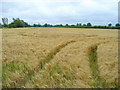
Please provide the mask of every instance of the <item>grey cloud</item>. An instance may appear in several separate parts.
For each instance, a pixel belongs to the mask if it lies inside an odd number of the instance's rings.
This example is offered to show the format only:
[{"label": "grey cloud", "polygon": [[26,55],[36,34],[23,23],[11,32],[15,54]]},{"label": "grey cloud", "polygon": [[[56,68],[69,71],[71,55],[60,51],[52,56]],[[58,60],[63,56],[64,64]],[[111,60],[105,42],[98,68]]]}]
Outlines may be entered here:
[{"label": "grey cloud", "polygon": [[99,1],[97,0],[80,0],[76,1],[72,0],[71,2],[67,1],[68,2],[62,1],[58,1],[52,0],[48,2],[43,0],[42,1],[34,0],[33,1],[31,0],[31,2],[5,2],[5,0],[2,4],[3,8],[2,13],[4,17],[8,17],[9,19],[16,18],[20,18],[25,20],[31,24],[36,23],[42,23],[40,24],[49,23],[54,24],[61,23],[65,24],[66,23],[72,24],[81,22],[82,23],[91,22],[94,24],[103,24],[101,25],[107,24],[110,22],[114,24],[117,23],[117,0],[109,0],[109,2],[104,0]]}]

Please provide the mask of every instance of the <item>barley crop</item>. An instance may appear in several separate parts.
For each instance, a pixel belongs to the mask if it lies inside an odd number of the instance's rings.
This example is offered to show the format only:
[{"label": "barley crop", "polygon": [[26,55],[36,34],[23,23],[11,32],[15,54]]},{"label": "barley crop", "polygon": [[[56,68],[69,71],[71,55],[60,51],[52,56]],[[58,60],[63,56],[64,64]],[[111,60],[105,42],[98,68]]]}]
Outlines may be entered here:
[{"label": "barley crop", "polygon": [[3,67],[2,74],[2,86],[5,88],[107,88],[118,87],[118,30],[96,29],[91,29],[69,28],[56,28],[43,27],[39,28],[19,28],[3,29],[2,32],[3,33],[2,40],[2,69]]}]

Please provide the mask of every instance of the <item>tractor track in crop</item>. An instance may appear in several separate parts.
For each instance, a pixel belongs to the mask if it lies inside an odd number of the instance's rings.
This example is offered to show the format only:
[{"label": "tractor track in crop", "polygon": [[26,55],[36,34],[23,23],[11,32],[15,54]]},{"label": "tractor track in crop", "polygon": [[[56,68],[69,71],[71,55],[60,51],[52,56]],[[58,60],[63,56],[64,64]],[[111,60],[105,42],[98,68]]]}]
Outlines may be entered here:
[{"label": "tractor track in crop", "polygon": [[42,63],[41,61],[38,65],[38,67],[33,70],[30,70],[30,72],[28,72],[28,76],[30,76],[26,78],[23,84],[23,86],[26,86],[27,82],[29,82],[34,75],[35,77],[36,72],[38,72],[43,69],[44,69],[45,65],[49,63],[54,57],[57,53],[58,53],[64,48],[68,45],[74,43],[78,41],[72,40],[70,41],[68,41],[64,43],[59,45],[53,49],[53,50],[49,52],[45,59],[44,59]]},{"label": "tractor track in crop", "polygon": [[[15,84],[15,87],[23,86],[21,87],[27,87],[27,83],[30,83],[32,80],[32,76],[33,78],[36,74],[36,72],[40,72],[38,71],[43,70],[46,64],[50,63],[50,62],[56,55],[58,53],[64,48],[70,44],[72,44],[76,42],[77,42],[79,41],[72,40],[70,41],[68,41],[55,47],[55,48],[51,50],[43,61],[39,63],[37,67],[32,69],[33,70],[28,70],[28,73],[27,73],[25,78],[23,82],[22,83],[22,84],[16,86]],[[100,75],[96,74],[98,72],[94,72],[96,73],[94,75],[92,68],[91,70],[92,66],[90,66],[91,72],[92,72],[93,80],[95,79],[93,78],[99,78],[99,76]],[[94,53],[94,52],[96,48],[92,48],[94,49],[91,49],[90,53]],[[97,66],[96,62],[93,62],[93,64],[95,64],[96,68]],[[97,86],[97,85],[98,84],[94,85]],[[103,43],[105,43],[104,41]],[[98,68],[97,69],[98,71]]]},{"label": "tractor track in crop", "polygon": [[64,48],[68,45],[77,41],[73,40],[70,40],[72,41],[69,41],[60,45],[59,45],[53,49],[50,53],[48,53],[47,57],[43,60],[44,61],[39,64],[40,69],[43,69],[46,63],[49,63],[54,57],[57,53],[58,53]]},{"label": "tractor track in crop", "polygon": [[100,44],[104,44],[110,42],[108,41],[103,41],[105,42],[98,43],[94,45],[93,44],[90,48],[89,46],[90,49],[89,54],[89,65],[91,73],[93,84],[94,87],[97,88],[104,88],[105,87],[105,83],[104,80],[102,80],[100,76],[100,72],[98,63],[97,58],[97,48],[98,48]]}]

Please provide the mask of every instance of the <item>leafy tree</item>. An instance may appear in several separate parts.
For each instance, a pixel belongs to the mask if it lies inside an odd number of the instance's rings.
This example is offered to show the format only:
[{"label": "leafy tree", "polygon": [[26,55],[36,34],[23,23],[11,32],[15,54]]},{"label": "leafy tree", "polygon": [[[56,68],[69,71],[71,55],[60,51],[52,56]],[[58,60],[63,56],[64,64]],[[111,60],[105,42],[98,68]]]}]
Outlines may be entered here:
[{"label": "leafy tree", "polygon": [[8,18],[2,18],[3,25],[6,27],[8,24]]},{"label": "leafy tree", "polygon": [[73,27],[75,27],[75,25],[70,25]]},{"label": "leafy tree", "polygon": [[87,23],[87,26],[92,26],[92,24],[91,23]]},{"label": "leafy tree", "polygon": [[33,27],[37,27],[38,25],[37,24],[33,24]]},{"label": "leafy tree", "polygon": [[80,26],[82,26],[81,22],[79,25]]},{"label": "leafy tree", "polygon": [[78,22],[76,26],[79,26]]},{"label": "leafy tree", "polygon": [[39,25],[38,23],[38,27],[41,27],[40,23]]},{"label": "leafy tree", "polygon": [[49,25],[46,23],[42,26],[47,27]]},{"label": "leafy tree", "polygon": [[60,24],[60,28],[61,27],[64,25]]},{"label": "leafy tree", "polygon": [[88,26],[85,24],[83,24],[83,26]]},{"label": "leafy tree", "polygon": [[112,26],[111,22],[109,25],[108,23],[108,27],[111,27]]},{"label": "leafy tree", "polygon": [[120,24],[118,23],[114,26],[119,27],[120,27]]},{"label": "leafy tree", "polygon": [[52,25],[48,24],[47,23],[47,27],[52,27]]},{"label": "leafy tree", "polygon": [[25,22],[22,20],[21,20],[18,18],[14,19],[16,18],[13,18],[13,22],[9,24],[9,27],[14,27],[12,28],[21,27],[25,27],[29,26],[27,22]]},{"label": "leafy tree", "polygon": [[77,26],[82,26],[81,23],[77,23],[76,27]]},{"label": "leafy tree", "polygon": [[65,26],[69,26],[67,23]]}]

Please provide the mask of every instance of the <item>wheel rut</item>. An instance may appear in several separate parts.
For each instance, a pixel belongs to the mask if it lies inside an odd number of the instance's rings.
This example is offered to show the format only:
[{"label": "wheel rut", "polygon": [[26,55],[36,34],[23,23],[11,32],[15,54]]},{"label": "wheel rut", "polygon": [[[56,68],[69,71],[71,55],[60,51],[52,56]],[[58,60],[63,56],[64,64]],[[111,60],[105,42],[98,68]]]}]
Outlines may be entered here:
[{"label": "wheel rut", "polygon": [[56,54],[60,52],[63,48],[72,43],[77,42],[74,40],[70,41],[69,41],[60,45],[59,45],[52,50],[52,51],[48,53],[47,57],[43,60],[44,61],[39,64],[40,69],[43,69],[46,63],[48,63],[53,59]]},{"label": "wheel rut", "polygon": [[[36,74],[36,72],[40,72],[38,71],[43,70],[46,64],[50,63],[50,62],[56,55],[58,53],[64,48],[68,45],[71,44],[76,43],[74,42],[78,42],[74,40],[70,40],[72,41],[68,41],[64,43],[59,45],[49,52],[45,59],[41,62],[39,63],[37,67],[32,70],[29,70],[27,75],[26,76],[26,77],[23,84],[22,83],[23,88],[24,86],[27,87],[27,83],[32,82],[32,76],[33,78]],[[94,87],[104,87],[102,86],[103,84],[102,80],[101,80],[99,75],[100,73],[97,62],[97,46],[100,44],[97,44],[90,47],[91,48],[89,56],[89,60],[91,73],[93,82],[94,83]],[[106,42],[101,42],[104,43]]]},{"label": "wheel rut", "polygon": [[93,82],[93,86],[99,88],[97,87],[101,87],[101,81],[99,75],[100,73],[97,62],[97,46],[93,46],[95,47],[91,49],[89,56],[89,61],[90,69],[92,76],[91,74]]},{"label": "wheel rut", "polygon": [[103,43],[107,43],[109,41],[105,42],[102,42],[98,44],[96,44],[90,47],[91,48],[89,54],[89,65],[91,73],[93,84],[94,87],[97,88],[104,88],[105,87],[105,83],[104,80],[102,80],[100,76],[100,72],[98,63],[97,58],[97,49],[99,45]]},{"label": "wheel rut", "polygon": [[38,65],[38,67],[31,71],[30,69],[30,72],[28,74],[29,78],[28,76],[26,80],[25,81],[25,82],[23,86],[26,86],[27,82],[29,82],[33,76],[34,76],[36,72],[38,72],[43,69],[44,69],[45,65],[51,61],[57,53],[58,53],[64,48],[68,45],[76,42],[75,40],[70,40],[72,41],[68,41],[64,43],[59,45],[53,49],[53,50],[49,52],[45,59],[44,59],[42,63],[41,61]]}]

